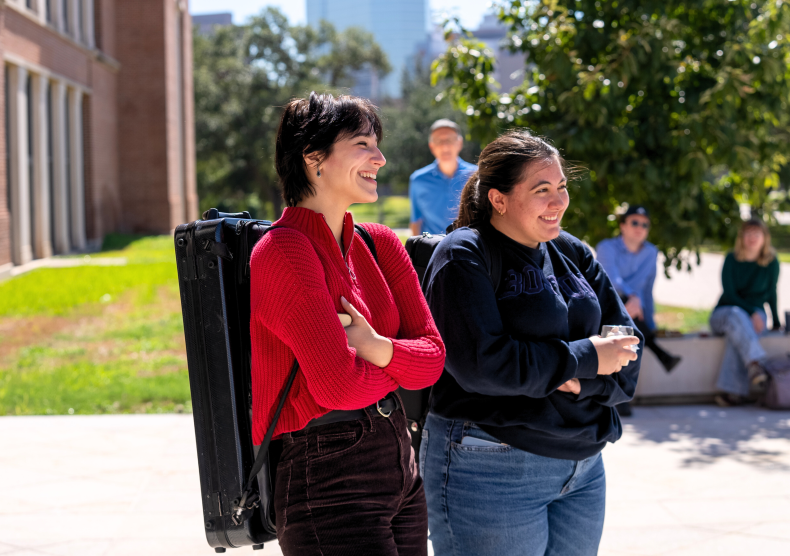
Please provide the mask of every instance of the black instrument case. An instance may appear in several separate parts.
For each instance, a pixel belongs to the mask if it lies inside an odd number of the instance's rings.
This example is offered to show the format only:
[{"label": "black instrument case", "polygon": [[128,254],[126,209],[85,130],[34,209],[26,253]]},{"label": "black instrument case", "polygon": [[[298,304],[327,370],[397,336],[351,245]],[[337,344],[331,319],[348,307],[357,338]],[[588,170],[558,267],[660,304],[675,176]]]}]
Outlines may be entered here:
[{"label": "black instrument case", "polygon": [[[272,223],[251,219],[248,213],[227,214],[211,209],[203,215],[204,219],[178,226],[174,236],[184,325],[206,537],[209,545],[219,553],[231,548],[252,545],[254,549],[263,549],[263,543],[276,539],[273,508],[248,507],[242,512],[233,512],[255,460],[251,432],[250,311],[249,258],[254,246]],[[269,452],[269,465],[275,466],[281,449],[274,441]],[[259,475],[259,488],[272,489],[266,468]]]}]

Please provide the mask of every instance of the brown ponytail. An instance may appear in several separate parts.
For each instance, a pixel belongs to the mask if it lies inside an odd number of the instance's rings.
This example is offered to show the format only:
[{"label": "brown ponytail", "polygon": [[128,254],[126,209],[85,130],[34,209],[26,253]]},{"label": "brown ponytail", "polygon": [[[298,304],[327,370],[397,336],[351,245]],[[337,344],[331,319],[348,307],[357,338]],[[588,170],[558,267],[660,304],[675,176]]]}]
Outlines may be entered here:
[{"label": "brown ponytail", "polygon": [[477,200],[477,194],[479,178],[479,171],[475,171],[469,178],[462,190],[460,201],[459,211],[457,219],[453,223],[453,229],[466,226],[473,222],[481,219],[480,209]]},{"label": "brown ponytail", "polygon": [[523,181],[531,163],[556,157],[564,167],[564,162],[557,149],[543,139],[532,135],[526,130],[514,130],[506,133],[487,145],[480,155],[478,162],[478,171],[471,175],[462,190],[458,217],[453,223],[453,230],[477,222],[490,220],[493,209],[487,194],[494,188],[505,195],[509,194],[517,184]]}]

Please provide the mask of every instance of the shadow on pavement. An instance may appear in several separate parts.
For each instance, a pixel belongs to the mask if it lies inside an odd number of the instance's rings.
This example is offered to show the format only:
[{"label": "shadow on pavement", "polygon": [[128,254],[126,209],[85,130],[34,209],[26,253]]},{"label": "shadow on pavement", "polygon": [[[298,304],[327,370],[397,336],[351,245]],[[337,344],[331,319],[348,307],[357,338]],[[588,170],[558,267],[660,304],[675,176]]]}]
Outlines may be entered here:
[{"label": "shadow on pavement", "polygon": [[675,406],[671,407],[634,407],[634,417],[623,419],[626,436],[636,435],[636,442],[643,441],[658,443],[675,443],[674,451],[686,454],[683,465],[687,467],[710,465],[724,459],[732,460],[755,467],[774,470],[790,470],[790,442],[780,442],[790,440],[790,411],[771,411],[751,406],[724,409],[713,406]]}]

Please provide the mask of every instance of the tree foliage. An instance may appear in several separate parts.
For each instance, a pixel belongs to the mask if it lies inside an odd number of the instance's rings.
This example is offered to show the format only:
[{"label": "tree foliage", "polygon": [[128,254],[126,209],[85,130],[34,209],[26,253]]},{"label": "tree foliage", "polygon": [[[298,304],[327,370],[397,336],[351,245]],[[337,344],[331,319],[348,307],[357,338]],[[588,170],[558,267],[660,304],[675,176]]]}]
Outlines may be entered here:
[{"label": "tree foliage", "polygon": [[790,8],[785,1],[719,0],[550,0],[528,1],[513,0],[497,4],[498,19],[509,28],[510,49],[527,54],[527,77],[522,85],[503,95],[491,77],[495,63],[485,45],[464,33],[434,65],[434,79],[450,81],[448,93],[455,107],[465,110],[472,135],[486,143],[507,127],[526,127],[553,140],[569,160],[578,161],[590,170],[572,189],[570,207],[563,222],[567,229],[593,243],[611,235],[616,227],[612,217],[626,203],[649,206],[653,222],[652,238],[673,263],[681,265],[681,248],[697,249],[706,239],[730,245],[739,221],[739,202],[749,203],[755,212],[769,216],[777,201],[780,171],[786,166],[790,89]]},{"label": "tree foliage", "polygon": [[358,27],[351,27],[342,32],[338,32],[331,23],[321,21],[318,32],[312,32],[312,28],[306,28],[305,32],[314,34],[316,44],[325,45],[326,52],[316,60],[316,65],[331,87],[351,87],[355,84],[352,73],[370,67],[375,68],[380,76],[388,74],[392,69],[386,55],[370,33]]},{"label": "tree foliage", "polygon": [[214,206],[227,210],[251,210],[259,216],[273,216],[280,213],[282,202],[273,160],[276,132],[283,106],[292,98],[308,95],[311,90],[338,92],[334,87],[350,86],[351,72],[368,67],[382,75],[391,70],[386,57],[368,32],[351,28],[339,33],[326,22],[318,29],[290,25],[286,17],[275,8],[268,8],[242,26],[219,27],[209,36],[194,35],[194,69],[198,190],[202,209]]}]

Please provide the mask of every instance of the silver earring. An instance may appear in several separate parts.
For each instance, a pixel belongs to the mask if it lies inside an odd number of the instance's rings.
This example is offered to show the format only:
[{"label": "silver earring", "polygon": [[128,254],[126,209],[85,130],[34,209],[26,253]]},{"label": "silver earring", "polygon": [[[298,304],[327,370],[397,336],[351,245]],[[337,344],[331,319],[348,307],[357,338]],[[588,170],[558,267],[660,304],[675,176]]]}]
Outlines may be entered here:
[{"label": "silver earring", "polygon": [[320,168],[317,172],[317,177],[321,177],[321,175]]}]

